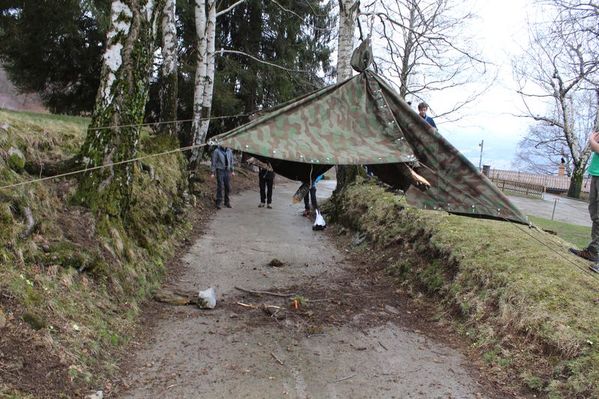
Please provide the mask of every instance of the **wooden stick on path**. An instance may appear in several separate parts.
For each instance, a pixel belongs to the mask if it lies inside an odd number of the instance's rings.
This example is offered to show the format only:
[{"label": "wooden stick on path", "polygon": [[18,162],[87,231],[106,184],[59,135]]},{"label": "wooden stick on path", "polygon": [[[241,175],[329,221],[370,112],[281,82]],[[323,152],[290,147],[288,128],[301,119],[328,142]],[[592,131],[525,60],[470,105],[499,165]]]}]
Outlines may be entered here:
[{"label": "wooden stick on path", "polygon": [[297,295],[294,293],[284,294],[265,291],[261,291],[251,290],[235,286],[234,288],[241,291],[254,294],[268,295],[272,296],[283,297],[288,298],[286,297],[291,297]]}]

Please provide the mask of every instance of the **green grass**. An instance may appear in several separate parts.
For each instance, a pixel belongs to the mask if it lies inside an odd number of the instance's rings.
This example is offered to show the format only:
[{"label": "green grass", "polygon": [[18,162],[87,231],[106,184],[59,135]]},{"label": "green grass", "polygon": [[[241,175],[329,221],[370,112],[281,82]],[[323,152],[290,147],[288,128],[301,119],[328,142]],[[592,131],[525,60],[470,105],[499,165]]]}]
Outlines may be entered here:
[{"label": "green grass", "polygon": [[[372,260],[387,264],[388,272],[403,285],[422,292],[449,313],[459,315],[454,321],[488,364],[508,376],[507,382],[522,387],[534,387],[541,394],[553,397],[599,397],[599,305],[593,302],[599,295],[599,278],[588,271],[588,263],[568,253],[569,242],[540,230],[509,222],[471,218],[433,211],[426,211],[410,208],[396,196],[370,184],[358,184],[349,188],[343,195],[343,208],[338,216],[341,223],[367,234],[372,252],[378,258]],[[560,229],[564,237],[572,237],[572,229]]]},{"label": "green grass", "polygon": [[545,230],[548,230],[556,233],[558,237],[573,244],[579,248],[585,248],[589,243],[591,235],[591,228],[589,227],[560,222],[529,215],[529,220],[535,225]]}]

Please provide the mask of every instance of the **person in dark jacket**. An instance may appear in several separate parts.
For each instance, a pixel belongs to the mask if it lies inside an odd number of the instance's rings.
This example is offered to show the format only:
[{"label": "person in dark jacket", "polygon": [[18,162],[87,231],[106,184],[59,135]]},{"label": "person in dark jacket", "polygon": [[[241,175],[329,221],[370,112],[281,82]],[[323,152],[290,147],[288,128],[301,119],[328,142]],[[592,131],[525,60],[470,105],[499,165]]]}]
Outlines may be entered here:
[{"label": "person in dark jacket", "polygon": [[223,190],[224,192],[224,207],[231,208],[229,196],[231,187],[230,184],[230,177],[234,175],[234,160],[232,150],[229,148],[225,148],[221,146],[219,146],[212,152],[211,167],[211,177],[217,179],[216,208],[221,210],[221,205],[223,198]]},{"label": "person in dark jacket", "polygon": [[421,102],[418,106],[418,111],[420,116],[430,125],[435,128],[437,128],[437,127],[433,119],[433,118],[426,114],[429,108],[428,104],[425,102]]},{"label": "person in dark jacket", "polygon": [[260,202],[259,207],[264,207],[266,202],[266,206],[268,209],[272,209],[271,202],[272,204],[272,194],[274,183],[275,174],[272,168],[264,168],[260,167],[258,172],[259,178],[260,198]]}]

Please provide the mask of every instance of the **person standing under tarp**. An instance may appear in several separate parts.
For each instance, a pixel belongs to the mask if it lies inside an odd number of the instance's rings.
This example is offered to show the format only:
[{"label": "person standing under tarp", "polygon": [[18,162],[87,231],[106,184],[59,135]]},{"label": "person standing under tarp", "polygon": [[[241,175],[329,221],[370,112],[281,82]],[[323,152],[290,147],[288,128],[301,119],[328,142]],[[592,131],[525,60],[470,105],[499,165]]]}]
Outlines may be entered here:
[{"label": "person standing under tarp", "polygon": [[[589,212],[592,222],[591,237],[591,241],[587,247],[580,250],[573,248],[568,249],[570,252],[580,257],[593,262],[599,262],[599,130],[590,134],[589,143],[592,151],[593,151],[590,164],[588,168],[588,172],[591,176],[591,182],[589,196]],[[599,264],[597,263],[591,267],[591,270],[599,273]]]},{"label": "person standing under tarp", "polygon": [[[260,198],[260,202],[259,207],[264,207],[266,202],[266,206],[268,209],[272,209],[271,202],[272,204],[272,194],[274,183],[275,174],[271,167],[267,168],[259,167],[259,171],[258,174],[259,178]],[[266,165],[270,167],[270,164]]]},{"label": "person standing under tarp", "polygon": [[229,196],[231,187],[230,182],[230,177],[234,175],[234,160],[232,150],[229,148],[225,148],[219,145],[212,153],[211,166],[211,176],[212,178],[216,177],[217,182],[216,205],[216,209],[221,209],[221,204],[223,200],[223,189],[224,191],[224,207],[231,208]]},{"label": "person standing under tarp", "polygon": [[310,187],[309,191],[304,197],[305,210],[302,216],[310,216],[310,200],[312,205],[312,211],[318,209],[316,194],[316,185],[323,177],[323,175],[319,175],[321,176],[316,177],[312,183]]},{"label": "person standing under tarp", "polygon": [[420,102],[418,106],[418,111],[420,116],[430,125],[436,129],[437,127],[433,119],[433,118],[426,114],[429,108],[428,104],[425,102]]}]

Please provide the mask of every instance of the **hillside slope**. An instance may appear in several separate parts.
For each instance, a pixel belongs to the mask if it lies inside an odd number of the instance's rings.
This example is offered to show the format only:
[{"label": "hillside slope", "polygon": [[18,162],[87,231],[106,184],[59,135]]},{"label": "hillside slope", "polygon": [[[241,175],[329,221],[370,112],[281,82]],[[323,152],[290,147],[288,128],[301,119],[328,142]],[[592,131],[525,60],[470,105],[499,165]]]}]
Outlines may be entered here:
[{"label": "hillside slope", "polygon": [[[161,282],[166,273],[165,264],[176,248],[189,237],[193,228],[200,228],[199,220],[212,212],[213,184],[207,177],[209,173],[205,167],[198,178],[207,180],[194,195],[187,195],[181,152],[170,155],[146,159],[144,167],[136,163],[133,200],[130,214],[123,225],[104,218],[99,220],[85,208],[72,202],[77,182],[75,177],[50,180],[0,190],[0,396],[75,397],[103,385],[105,376],[119,370],[114,354],[132,338],[141,304]],[[76,154],[83,140],[89,120],[82,118],[0,111],[0,186],[28,181],[35,178],[24,171],[23,159],[45,162],[68,158]],[[158,138],[145,132],[142,136],[141,155],[158,153],[177,146],[176,142]],[[151,165],[155,173],[146,172]]]}]

